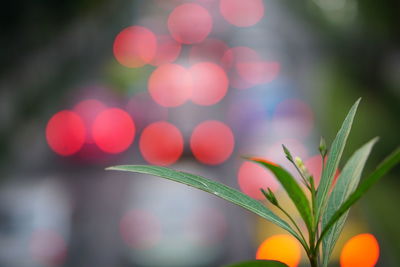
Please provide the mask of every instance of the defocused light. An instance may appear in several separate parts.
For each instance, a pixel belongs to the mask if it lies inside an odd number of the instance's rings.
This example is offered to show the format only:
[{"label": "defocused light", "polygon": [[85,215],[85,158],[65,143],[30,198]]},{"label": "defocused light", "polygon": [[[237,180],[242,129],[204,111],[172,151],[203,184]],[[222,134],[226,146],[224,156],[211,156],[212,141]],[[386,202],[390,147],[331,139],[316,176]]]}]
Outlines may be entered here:
[{"label": "defocused light", "polygon": [[237,46],[239,47],[234,47],[227,50],[223,56],[222,60],[223,62],[224,67],[228,68],[232,68],[236,66],[236,64],[250,62],[255,62],[260,60],[258,53],[254,50],[248,47],[242,46]]},{"label": "defocused light", "polygon": [[47,230],[36,230],[32,235],[29,246],[31,257],[37,262],[44,266],[58,266],[63,264],[66,258],[67,249],[65,241],[61,235],[54,231],[45,229]]},{"label": "defocused light", "polygon": [[228,50],[225,53],[222,60],[222,63],[225,68],[230,70],[229,76],[230,78],[230,83],[233,88],[242,89],[246,89],[254,86],[254,84],[244,79],[238,72],[239,69],[236,67],[242,64],[249,63],[260,62],[260,58],[257,52],[250,48],[240,46],[242,47],[235,47]]},{"label": "defocused light", "polygon": [[118,108],[109,108],[98,114],[93,124],[93,138],[98,147],[102,150],[108,153],[114,154],[122,152],[126,150],[132,143],[134,139],[135,133],[135,125],[132,119],[128,113]]},{"label": "defocused light", "polygon": [[157,38],[157,49],[154,57],[150,64],[157,66],[168,63],[171,63],[176,60],[181,50],[181,44],[179,43],[168,35],[158,35]]},{"label": "defocused light", "polygon": [[189,55],[189,61],[191,64],[205,61],[214,63],[221,64],[224,55],[229,48],[223,41],[216,39],[207,39],[200,43],[192,46]]},{"label": "defocused light", "polygon": [[204,105],[206,106],[215,104],[221,100],[225,96],[228,89],[228,79],[224,70],[219,66],[213,63],[205,62],[201,63],[197,63],[190,68],[190,72],[192,76],[192,96],[191,100],[195,103],[199,105]]},{"label": "defocused light", "polygon": [[155,35],[151,31],[144,27],[138,26],[131,26],[126,28],[119,33],[115,39],[113,49],[114,55],[118,62],[123,65],[130,68],[134,68],[141,67],[146,64],[150,63],[153,59],[155,55],[157,47],[157,41]]},{"label": "defocused light", "polygon": [[276,260],[282,262],[286,264],[290,267],[295,267],[299,264],[301,257],[301,249],[300,245],[297,240],[293,237],[286,234],[280,235],[275,235],[269,238],[262,243],[259,247],[256,254],[256,259],[271,260]]},{"label": "defocused light", "polygon": [[265,190],[269,188],[274,191],[279,188],[279,184],[274,176],[265,168],[255,163],[251,162],[244,162],[240,167],[238,173],[238,183],[240,188],[242,192],[253,198],[261,200],[265,199],[264,195],[260,191],[261,188]]},{"label": "defocused light", "polygon": [[217,121],[205,121],[197,126],[193,131],[190,142],[191,149],[193,154],[197,160],[205,164],[216,165],[221,163],[227,160],[232,153],[234,146],[234,137],[232,132],[230,128],[221,122]]},{"label": "defocused light", "polygon": [[192,81],[190,73],[188,70],[181,66],[176,64],[165,64],[157,68],[151,75],[148,82],[148,89],[150,94],[154,100],[156,102],[160,105],[166,107],[176,107],[183,104],[190,98],[191,94]]},{"label": "defocused light", "polygon": [[83,145],[85,141],[86,131],[84,123],[81,117],[77,113],[70,111],[65,110],[59,112],[52,116],[47,125],[46,130],[46,137],[48,144],[53,151],[60,155],[64,156],[68,156],[74,154],[80,150]]},{"label": "defocused light", "polygon": [[[321,178],[322,168],[322,158],[320,154],[316,155],[307,159],[304,163],[311,175],[313,176],[315,181],[315,185],[318,186]],[[334,178],[334,182],[336,182],[337,179],[340,174],[339,170],[337,170]],[[326,157],[325,162],[326,164],[327,159]]]},{"label": "defocused light", "polygon": [[241,27],[247,27],[252,26],[259,22],[264,15],[264,5],[262,0],[220,0],[220,11],[223,17],[230,23],[236,26]]},{"label": "defocused light", "polygon": [[149,249],[155,246],[160,241],[161,237],[161,229],[159,220],[152,214],[148,212],[140,210],[131,210],[125,214],[122,218],[120,222],[120,233],[122,238],[126,244],[132,248],[141,250],[145,249]]},{"label": "defocused light", "polygon": [[258,61],[252,62],[239,62],[236,66],[238,74],[246,81],[254,85],[266,83],[270,82],[275,79],[278,74],[280,70],[280,65],[278,62]]},{"label": "defocused light", "polygon": [[203,41],[208,35],[212,29],[212,17],[206,9],[199,5],[191,3],[187,3],[179,6],[174,9],[171,13],[168,19],[168,27],[171,34],[174,39],[181,43],[188,44],[198,43]]},{"label": "defocused light", "polygon": [[106,109],[106,105],[99,101],[94,99],[89,99],[80,102],[74,106],[73,111],[75,111],[82,119],[84,123],[87,130],[86,133],[86,138],[85,142],[88,143],[94,143],[92,133],[89,129],[92,129],[92,126],[95,119],[99,113],[105,109]]},{"label": "defocused light", "polygon": [[360,234],[352,238],[347,242],[342,250],[340,258],[340,263],[341,267],[371,267],[375,266],[379,258],[380,250],[378,242],[376,238],[371,234],[366,233],[364,234]]},{"label": "defocused light", "polygon": [[178,128],[171,124],[167,122],[160,121],[151,124],[144,129],[140,138],[139,144],[141,153],[146,161],[152,164],[165,166],[170,165],[176,162],[180,157],[183,151],[183,138],[181,133]]}]

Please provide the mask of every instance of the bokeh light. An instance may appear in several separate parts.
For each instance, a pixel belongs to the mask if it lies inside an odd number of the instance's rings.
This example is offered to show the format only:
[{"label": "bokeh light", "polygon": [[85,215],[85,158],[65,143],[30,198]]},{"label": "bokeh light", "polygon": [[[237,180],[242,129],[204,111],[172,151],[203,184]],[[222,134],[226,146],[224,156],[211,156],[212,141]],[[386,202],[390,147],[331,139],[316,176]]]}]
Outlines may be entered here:
[{"label": "bokeh light", "polygon": [[270,82],[276,78],[280,70],[280,65],[278,62],[270,61],[256,61],[252,62],[238,62],[236,66],[237,71],[240,76],[246,81],[254,85],[266,83]]},{"label": "bokeh light", "polygon": [[130,247],[134,249],[143,250],[152,248],[160,242],[161,236],[161,227],[158,218],[151,213],[147,211],[135,209],[136,210],[131,210],[124,214],[120,222],[120,228],[119,228],[121,236],[125,243]]},{"label": "bokeh light", "polygon": [[180,157],[183,151],[183,143],[184,145],[183,137],[180,131],[177,127],[170,123],[162,121],[160,121],[151,124],[144,129],[141,135],[139,143],[140,150],[143,156],[146,161],[152,164],[164,166],[170,165],[176,162]]},{"label": "bokeh light", "polygon": [[163,65],[161,64],[171,63],[175,61],[179,55],[181,50],[181,44],[179,43],[169,35],[158,35],[157,38],[157,47],[155,55],[153,59],[150,63],[151,65],[158,66]]},{"label": "bokeh light", "polygon": [[187,101],[191,96],[192,80],[190,72],[185,68],[177,64],[165,64],[158,67],[151,75],[148,82],[148,89],[150,94],[154,100],[156,102],[160,105],[166,107],[176,107],[181,105]]},{"label": "bokeh light", "polygon": [[260,200],[266,199],[260,190],[261,188],[265,190],[269,187],[272,191],[276,191],[279,187],[279,183],[273,175],[267,169],[263,167],[258,164],[251,162],[243,162],[240,167],[238,171],[238,183],[240,188],[242,192],[251,197]]},{"label": "bokeh light", "polygon": [[91,130],[95,119],[99,113],[107,108],[105,104],[104,104],[98,100],[94,99],[88,99],[80,102],[74,106],[73,111],[75,111],[82,119],[87,130],[86,133],[86,137],[85,142],[88,143],[94,143],[92,132]]},{"label": "bokeh light", "polygon": [[255,84],[248,81],[243,78],[238,71],[240,69],[236,68],[242,64],[249,64],[260,61],[260,57],[256,51],[248,47],[240,46],[238,47],[234,47],[227,50],[224,55],[222,59],[222,63],[225,68],[229,71],[230,83],[233,88],[240,89],[246,89],[251,87],[255,85]]},{"label": "bokeh light", "polygon": [[222,60],[226,52],[229,48],[227,44],[221,40],[212,38],[208,38],[202,42],[198,44],[193,45],[189,53],[189,62],[193,64],[195,63],[207,61],[205,62],[212,62],[218,64],[222,64]]},{"label": "bokeh light", "polygon": [[[313,177],[315,181],[315,185],[318,186],[321,178],[322,168],[322,159],[321,155],[317,154],[319,155],[315,155],[305,160],[304,163],[310,173]],[[333,183],[335,183],[340,174],[340,172],[341,171],[337,170],[336,171]],[[327,160],[327,158],[326,157],[325,160],[325,164]]]},{"label": "bokeh light", "polygon": [[285,234],[280,235],[275,235],[265,240],[259,247],[256,254],[256,258],[261,260],[276,260],[282,262],[286,264],[290,267],[297,267],[301,259],[301,248],[299,242],[293,237],[289,235]]},{"label": "bokeh light", "polygon": [[141,67],[151,62],[156,54],[157,48],[157,41],[156,37],[153,32],[146,28],[141,26],[131,26],[126,28],[119,33],[115,39],[113,49],[114,55],[118,62],[122,65],[126,67],[133,68]]},{"label": "bokeh light", "polygon": [[263,0],[220,0],[220,11],[223,17],[230,23],[236,26],[241,27],[246,27],[253,26],[261,20],[264,15],[264,7]]},{"label": "bokeh light", "polygon": [[216,121],[206,121],[200,124],[193,130],[192,135],[190,141],[190,146],[193,154],[197,160],[205,164],[214,165],[220,164],[227,160],[230,156],[234,148],[234,136],[230,128],[222,122]]},{"label": "bokeh light", "polygon": [[47,229],[39,229],[34,231],[31,237],[29,245],[29,250],[33,260],[43,266],[59,266],[63,264],[66,258],[67,254],[67,248],[66,243],[64,239],[60,234],[53,230]]},{"label": "bokeh light", "polygon": [[47,125],[46,130],[46,139],[48,144],[52,150],[58,154],[63,156],[67,156],[72,155],[79,151],[83,145],[85,141],[86,133],[85,125],[82,119],[76,112],[65,110],[59,112],[52,116]]},{"label": "bokeh light", "polygon": [[105,152],[109,153],[114,154],[120,153],[126,150],[132,143],[134,139],[135,133],[135,126],[134,122],[128,113],[118,108],[109,108],[98,114],[93,124],[93,129],[92,127],[94,141],[99,148]]},{"label": "bokeh light", "polygon": [[379,258],[380,250],[378,242],[374,235],[368,233],[364,233],[355,236],[348,240],[342,250],[340,258],[340,267],[371,267],[375,266]]},{"label": "bokeh light", "polygon": [[199,63],[194,65],[190,68],[190,72],[192,77],[192,93],[191,100],[196,104],[205,106],[212,105],[217,103],[226,95],[228,88],[229,81],[225,72],[221,67],[213,63],[207,62]]},{"label": "bokeh light", "polygon": [[187,3],[179,6],[174,9],[171,13],[168,19],[168,28],[173,38],[179,42],[185,44],[190,44],[197,43],[201,42],[208,36],[212,29],[212,18],[208,11],[203,7],[197,4],[191,3]]}]

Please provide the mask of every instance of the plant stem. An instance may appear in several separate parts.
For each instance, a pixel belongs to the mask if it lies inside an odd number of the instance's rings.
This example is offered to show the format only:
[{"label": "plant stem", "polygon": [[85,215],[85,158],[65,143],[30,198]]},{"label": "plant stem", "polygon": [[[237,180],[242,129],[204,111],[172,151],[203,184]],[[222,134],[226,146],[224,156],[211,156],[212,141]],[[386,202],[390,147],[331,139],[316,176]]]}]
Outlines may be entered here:
[{"label": "plant stem", "polygon": [[309,252],[309,246],[308,248],[306,241],[305,243],[305,238],[302,233],[302,232],[295,221],[290,215],[290,214],[285,211],[280,205],[277,205],[277,206],[289,219],[295,227],[300,235],[305,245],[305,246],[303,245],[307,252],[308,254]]},{"label": "plant stem", "polygon": [[311,255],[309,256],[310,266],[313,267],[318,267],[318,263],[317,256],[315,255]]}]

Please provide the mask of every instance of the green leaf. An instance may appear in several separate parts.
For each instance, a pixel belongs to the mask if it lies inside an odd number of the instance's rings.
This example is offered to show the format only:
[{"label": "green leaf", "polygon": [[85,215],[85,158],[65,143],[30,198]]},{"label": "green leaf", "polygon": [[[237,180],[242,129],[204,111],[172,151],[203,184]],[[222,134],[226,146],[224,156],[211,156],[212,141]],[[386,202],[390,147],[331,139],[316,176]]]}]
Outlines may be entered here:
[{"label": "green leaf", "polygon": [[[346,164],[342,171],[332,192],[329,198],[326,210],[322,217],[322,227],[324,228],[332,216],[349,195],[355,191],[359,183],[362,172],[369,155],[373,146],[377,142],[378,138],[374,138],[355,152]],[[347,211],[332,227],[323,239],[323,248],[322,252],[323,260],[323,266],[327,266],[331,253],[342,230],[349,211]]]},{"label": "green leaf", "polygon": [[400,162],[400,148],[398,148],[384,160],[360,185],[347,199],[340,207],[332,216],[328,222],[322,230],[317,246],[318,246],[328,232],[333,226],[348,210],[352,205],[356,202],[377,182],[394,167]]},{"label": "green leaf", "polygon": [[108,170],[113,170],[133,172],[152,175],[168,179],[180,183],[199,189],[217,196],[228,201],[244,208],[281,227],[290,233],[302,243],[302,245],[306,247],[306,245],[299,235],[290,227],[290,225],[283,220],[261,203],[238,191],[223,184],[204,178],[204,177],[163,167],[140,165],[123,165],[106,168]]},{"label": "green leaf", "polygon": [[352,107],[349,112],[344,121],[333,142],[329,153],[327,162],[323,172],[317,192],[316,203],[316,218],[320,218],[320,216],[325,208],[327,201],[327,196],[335,174],[339,164],[348,136],[349,135],[354,118],[357,108],[361,99],[358,99]]},{"label": "green leaf", "polygon": [[283,263],[278,261],[266,260],[252,260],[254,261],[249,261],[238,263],[232,265],[226,266],[224,267],[288,267],[287,265]]},{"label": "green leaf", "polygon": [[286,170],[279,166],[262,159],[254,158],[246,158],[249,160],[257,163],[269,169],[276,177],[292,200],[300,214],[306,224],[310,232],[313,228],[312,223],[312,217],[311,210],[308,199],[299,185],[292,175],[286,171]]}]

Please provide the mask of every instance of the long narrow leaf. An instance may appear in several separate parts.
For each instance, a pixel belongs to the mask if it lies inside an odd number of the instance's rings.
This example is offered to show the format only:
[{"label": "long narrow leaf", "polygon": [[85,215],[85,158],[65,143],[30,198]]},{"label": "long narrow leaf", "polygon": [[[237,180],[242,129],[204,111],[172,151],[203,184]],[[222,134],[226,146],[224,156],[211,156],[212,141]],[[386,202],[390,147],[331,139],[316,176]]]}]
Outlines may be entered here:
[{"label": "long narrow leaf", "polygon": [[366,178],[360,185],[347,199],[333,215],[328,222],[324,228],[323,227],[317,246],[332,227],[348,210],[353,204],[357,201],[377,182],[387,173],[400,162],[400,148],[398,148],[391,154]]},{"label": "long narrow leaf", "polygon": [[[355,152],[344,167],[338,180],[329,198],[326,210],[322,217],[322,227],[325,227],[331,217],[349,195],[355,191],[359,183],[362,171],[374,144],[377,142],[378,138],[374,138]],[[323,248],[322,252],[323,262],[323,266],[327,266],[330,255],[342,230],[349,211],[347,211],[332,227],[325,236],[323,240]]]},{"label": "long narrow leaf", "polygon": [[306,196],[301,188],[297,182],[293,177],[293,176],[280,166],[273,164],[265,160],[257,158],[246,158],[249,160],[257,163],[265,167],[271,171],[276,177],[292,200],[300,214],[306,224],[308,229],[311,231],[313,227],[312,224],[312,216],[311,211],[310,204]]},{"label": "long narrow leaf", "polygon": [[163,167],[140,165],[122,165],[107,168],[107,170],[113,170],[133,172],[152,175],[164,178],[190,186],[204,191],[210,193],[246,209],[264,218],[286,230],[299,240],[305,246],[299,235],[291,228],[289,224],[284,221],[261,203],[238,191],[223,184],[204,178],[204,177],[184,172],[178,171]]},{"label": "long narrow leaf", "polygon": [[358,99],[352,107],[349,112],[345,119],[332,144],[328,157],[327,163],[322,175],[318,189],[317,194],[316,200],[317,214],[318,219],[322,213],[327,201],[327,196],[335,174],[339,164],[348,136],[349,135],[354,118],[357,108],[361,99]]},{"label": "long narrow leaf", "polygon": [[237,263],[232,265],[226,266],[224,267],[288,267],[287,265],[283,263],[278,261],[266,260],[252,260],[254,261],[249,261]]}]

